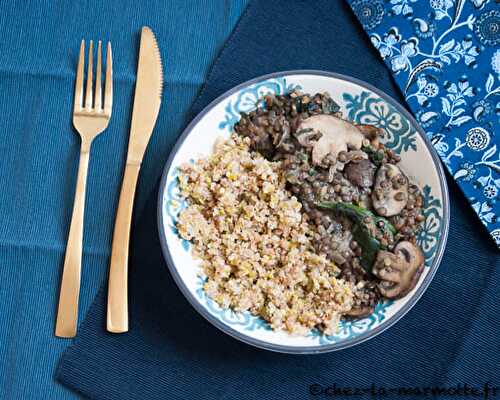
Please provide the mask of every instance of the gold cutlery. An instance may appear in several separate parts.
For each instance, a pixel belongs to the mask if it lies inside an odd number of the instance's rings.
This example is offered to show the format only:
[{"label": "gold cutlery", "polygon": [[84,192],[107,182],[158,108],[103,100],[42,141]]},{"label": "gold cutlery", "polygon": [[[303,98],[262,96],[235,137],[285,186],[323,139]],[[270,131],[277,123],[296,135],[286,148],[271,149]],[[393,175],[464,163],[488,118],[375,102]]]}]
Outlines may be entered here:
[{"label": "gold cutlery", "polygon": [[93,73],[93,42],[90,41],[89,50],[85,102],[83,102],[83,84],[85,49],[85,41],[82,39],[76,77],[73,113],[73,124],[81,139],[80,157],[72,217],[66,249],[60,292],[55,332],[56,336],[69,338],[76,335],[78,316],[78,309],[82,256],[83,227],[84,217],[86,182],[91,145],[94,138],[100,133],[107,128],[111,117],[112,105],[112,64],[111,45],[108,41],[107,47],[104,97],[104,104],[102,100],[101,75],[102,70],[101,59],[101,41],[98,42],[97,65],[95,80],[95,91],[92,93]]},{"label": "gold cutlery", "polygon": [[141,33],[138,66],[127,158],[114,228],[109,277],[107,313],[107,330],[115,333],[128,332],[128,260],[130,227],[136,186],[142,160],[158,116],[161,100],[163,78],[161,60],[158,46],[154,35],[150,28],[143,27]]}]

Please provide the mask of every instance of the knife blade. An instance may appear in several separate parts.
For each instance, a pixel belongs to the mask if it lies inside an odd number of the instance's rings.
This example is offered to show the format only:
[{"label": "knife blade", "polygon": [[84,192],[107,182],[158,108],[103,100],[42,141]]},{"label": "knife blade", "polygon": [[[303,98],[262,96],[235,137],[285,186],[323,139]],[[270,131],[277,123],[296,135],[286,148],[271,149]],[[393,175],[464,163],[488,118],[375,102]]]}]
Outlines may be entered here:
[{"label": "knife blade", "polygon": [[107,312],[107,331],[115,333],[128,332],[128,260],[130,229],[136,186],[142,160],[157,119],[161,103],[163,80],[162,64],[159,49],[154,35],[150,27],[143,27],[141,33],[138,65],[127,158],[115,222],[110,263]]},{"label": "knife blade", "polygon": [[141,163],[148,143],[155,125],[160,108],[163,82],[163,74],[160,54],[156,39],[152,31],[149,27],[143,27],[141,35],[138,66],[131,125],[127,159],[127,163]]}]

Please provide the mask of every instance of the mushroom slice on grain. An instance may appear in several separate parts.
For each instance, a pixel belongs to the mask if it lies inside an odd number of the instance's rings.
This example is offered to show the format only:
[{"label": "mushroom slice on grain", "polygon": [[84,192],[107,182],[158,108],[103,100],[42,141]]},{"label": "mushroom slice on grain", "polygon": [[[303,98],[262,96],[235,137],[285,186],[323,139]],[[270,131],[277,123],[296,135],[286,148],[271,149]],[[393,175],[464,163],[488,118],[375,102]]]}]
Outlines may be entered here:
[{"label": "mushroom slice on grain", "polygon": [[319,139],[322,135],[320,132],[315,132],[312,128],[297,130],[295,136],[300,145],[304,147],[313,147],[315,143],[315,141]]},{"label": "mushroom slice on grain", "polygon": [[365,152],[361,150],[353,150],[346,153],[346,163],[355,163],[359,162],[363,160],[367,160],[369,158],[366,152]]},{"label": "mushroom slice on grain", "polygon": [[380,293],[385,297],[391,299],[395,299],[403,297],[414,288],[419,279],[424,267],[424,257],[419,247],[408,241],[403,241],[396,246],[393,253],[383,250],[379,251],[372,270],[373,274],[378,277],[381,281],[378,286]]},{"label": "mushroom slice on grain", "polygon": [[398,167],[392,164],[383,164],[378,170],[375,179],[374,189],[372,193],[372,200],[374,209],[379,215],[387,217],[397,215],[403,210],[407,203],[408,199],[408,179],[401,171]]},{"label": "mushroom slice on grain", "polygon": [[350,311],[345,314],[343,314],[347,317],[354,319],[358,319],[367,317],[373,313],[375,308],[374,306],[365,305],[361,305],[359,306],[354,306]]},{"label": "mushroom slice on grain", "polygon": [[312,116],[302,121],[298,128],[298,131],[311,129],[315,132],[321,132],[321,137],[314,144],[312,152],[312,160],[314,164],[319,165],[328,154],[332,154],[336,158],[339,152],[351,149],[360,150],[364,136],[354,125],[349,122],[331,115],[323,114]]},{"label": "mushroom slice on grain", "polygon": [[344,170],[345,170],[345,174],[348,180],[359,187],[364,188],[370,188],[373,184],[376,168],[374,164],[368,159],[364,159],[360,161],[348,163]]}]

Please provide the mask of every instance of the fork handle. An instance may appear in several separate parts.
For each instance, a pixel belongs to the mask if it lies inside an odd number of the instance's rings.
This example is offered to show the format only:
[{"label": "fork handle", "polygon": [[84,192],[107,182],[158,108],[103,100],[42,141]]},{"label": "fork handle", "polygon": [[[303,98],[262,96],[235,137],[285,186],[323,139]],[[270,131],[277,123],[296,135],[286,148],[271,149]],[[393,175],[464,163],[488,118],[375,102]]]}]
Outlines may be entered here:
[{"label": "fork handle", "polygon": [[56,336],[69,338],[76,336],[78,317],[78,309],[82,256],[83,228],[85,201],[86,183],[89,160],[89,149],[81,150],[79,164],[77,181],[71,223],[67,243],[60,292],[55,332]]},{"label": "fork handle", "polygon": [[110,265],[108,291],[107,316],[107,331],[115,333],[122,333],[128,331],[128,262],[130,230],[134,199],[137,181],[140,169],[140,164],[126,164],[114,228]]}]

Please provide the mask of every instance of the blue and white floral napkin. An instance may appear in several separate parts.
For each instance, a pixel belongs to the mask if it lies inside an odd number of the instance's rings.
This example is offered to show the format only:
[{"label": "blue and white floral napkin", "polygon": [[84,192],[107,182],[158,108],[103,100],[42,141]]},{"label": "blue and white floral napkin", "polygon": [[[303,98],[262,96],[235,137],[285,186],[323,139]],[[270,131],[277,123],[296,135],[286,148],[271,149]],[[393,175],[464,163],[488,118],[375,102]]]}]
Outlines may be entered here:
[{"label": "blue and white floral napkin", "polygon": [[375,46],[393,74],[415,116],[433,143],[442,160],[466,195],[480,219],[500,248],[500,209],[498,201],[500,188],[500,2],[496,0],[347,0]]}]

